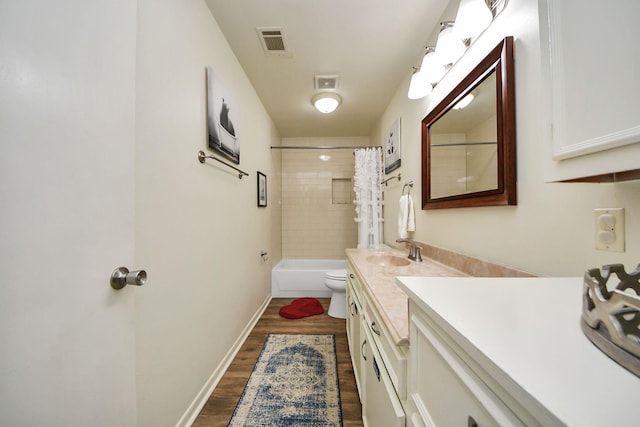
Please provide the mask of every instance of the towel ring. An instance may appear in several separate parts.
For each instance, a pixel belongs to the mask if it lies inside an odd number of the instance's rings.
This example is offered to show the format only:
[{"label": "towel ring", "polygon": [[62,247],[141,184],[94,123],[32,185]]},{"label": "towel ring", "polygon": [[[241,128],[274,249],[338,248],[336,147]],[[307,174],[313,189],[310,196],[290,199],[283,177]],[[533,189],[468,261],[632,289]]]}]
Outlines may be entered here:
[{"label": "towel ring", "polygon": [[409,181],[408,183],[404,184],[402,191],[402,195],[404,195],[405,188],[408,187],[409,187],[409,191],[408,189],[407,195],[409,195],[412,187],[413,187],[413,181]]}]

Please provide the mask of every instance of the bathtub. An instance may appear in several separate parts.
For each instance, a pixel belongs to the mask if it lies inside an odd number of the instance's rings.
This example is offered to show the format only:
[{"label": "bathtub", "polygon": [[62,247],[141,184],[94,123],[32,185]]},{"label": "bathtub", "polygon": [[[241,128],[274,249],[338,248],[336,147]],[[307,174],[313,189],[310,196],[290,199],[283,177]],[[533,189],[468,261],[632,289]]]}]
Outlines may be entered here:
[{"label": "bathtub", "polygon": [[283,259],[272,269],[272,297],[277,298],[318,297],[331,297],[331,291],[324,285],[324,276],[327,271],[346,268],[346,259],[336,260],[290,259]]}]

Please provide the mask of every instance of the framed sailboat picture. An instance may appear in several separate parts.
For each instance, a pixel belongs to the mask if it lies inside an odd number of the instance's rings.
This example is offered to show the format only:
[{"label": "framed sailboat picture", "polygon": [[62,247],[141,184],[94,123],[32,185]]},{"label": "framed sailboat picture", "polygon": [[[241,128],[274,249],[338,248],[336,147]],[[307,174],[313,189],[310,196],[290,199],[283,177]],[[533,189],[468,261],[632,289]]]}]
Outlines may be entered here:
[{"label": "framed sailboat picture", "polygon": [[397,118],[386,131],[384,137],[384,170],[385,174],[388,174],[401,166],[401,155],[400,146],[401,142],[400,135],[400,118]]}]

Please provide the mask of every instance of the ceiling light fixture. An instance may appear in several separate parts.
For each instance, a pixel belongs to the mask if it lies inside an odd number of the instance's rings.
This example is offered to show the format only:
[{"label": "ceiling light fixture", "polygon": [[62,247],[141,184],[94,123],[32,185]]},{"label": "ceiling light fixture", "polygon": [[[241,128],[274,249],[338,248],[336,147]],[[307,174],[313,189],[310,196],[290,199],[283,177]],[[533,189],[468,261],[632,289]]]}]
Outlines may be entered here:
[{"label": "ceiling light fixture", "polygon": [[316,109],[322,113],[327,114],[333,112],[338,106],[341,103],[342,99],[338,94],[330,92],[325,92],[314,95],[311,100]]}]

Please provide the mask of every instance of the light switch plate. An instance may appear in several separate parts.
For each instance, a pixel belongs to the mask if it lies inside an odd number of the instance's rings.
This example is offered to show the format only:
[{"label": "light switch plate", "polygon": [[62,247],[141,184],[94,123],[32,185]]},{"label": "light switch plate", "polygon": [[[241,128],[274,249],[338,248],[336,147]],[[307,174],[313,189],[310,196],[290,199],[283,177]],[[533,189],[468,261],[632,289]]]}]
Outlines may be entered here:
[{"label": "light switch plate", "polygon": [[625,252],[625,229],[624,208],[603,208],[594,210],[595,240],[595,246],[597,250],[617,252]]}]

